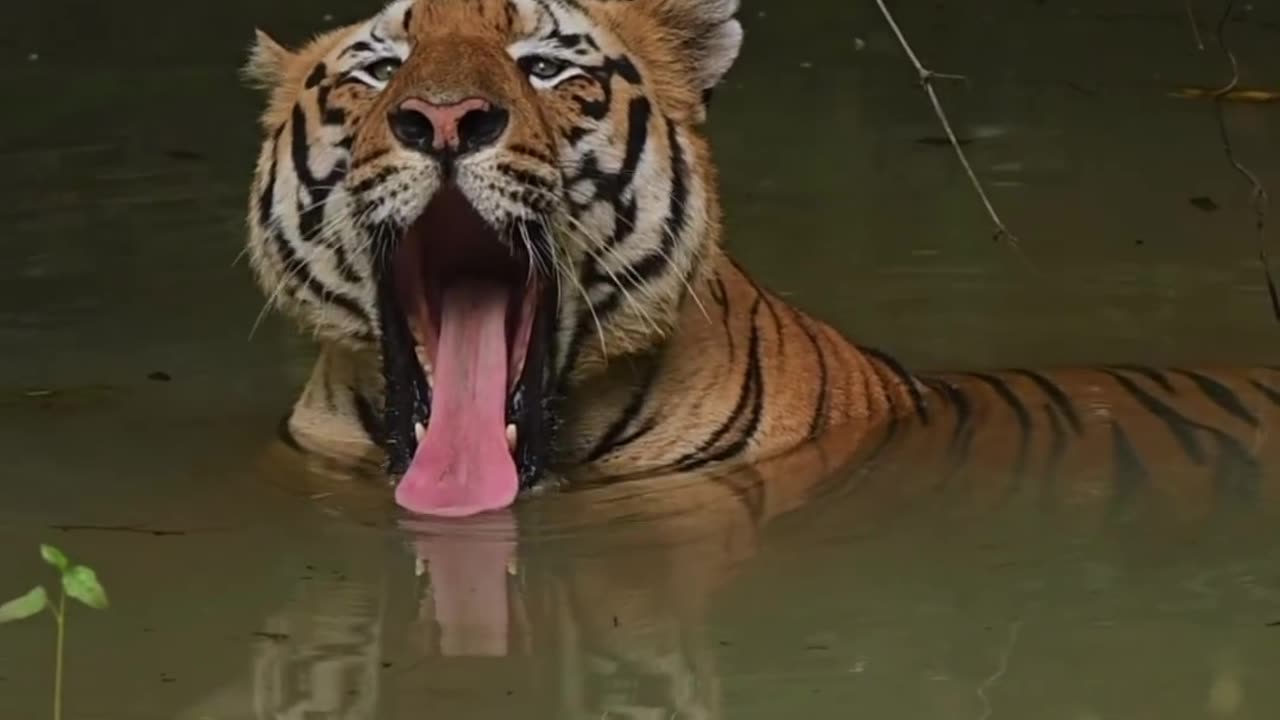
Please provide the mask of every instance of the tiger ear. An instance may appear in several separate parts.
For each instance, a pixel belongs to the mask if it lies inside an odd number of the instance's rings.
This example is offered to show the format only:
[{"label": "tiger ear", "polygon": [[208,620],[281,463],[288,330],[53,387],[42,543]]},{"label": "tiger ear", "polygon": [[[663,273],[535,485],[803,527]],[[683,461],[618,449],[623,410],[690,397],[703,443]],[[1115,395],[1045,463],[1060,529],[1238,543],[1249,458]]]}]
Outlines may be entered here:
[{"label": "tiger ear", "polygon": [[248,59],[242,71],[243,75],[250,84],[262,88],[271,88],[283,79],[285,65],[292,55],[287,49],[261,30],[256,29],[254,42],[251,47]]},{"label": "tiger ear", "polygon": [[743,28],[735,16],[739,9],[739,0],[649,0],[664,25],[679,39],[684,55],[691,63],[698,91],[706,97],[728,72],[738,57],[743,41]]}]

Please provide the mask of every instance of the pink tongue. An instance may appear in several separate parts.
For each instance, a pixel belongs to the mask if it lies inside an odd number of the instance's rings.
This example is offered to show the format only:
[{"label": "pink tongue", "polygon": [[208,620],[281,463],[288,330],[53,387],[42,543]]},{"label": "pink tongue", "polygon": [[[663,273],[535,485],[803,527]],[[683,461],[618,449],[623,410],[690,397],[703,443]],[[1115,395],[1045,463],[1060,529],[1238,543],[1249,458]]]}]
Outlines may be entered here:
[{"label": "pink tongue", "polygon": [[441,516],[465,516],[509,506],[519,491],[515,465],[506,440],[507,350],[506,325],[509,291],[501,286],[462,284],[445,291],[441,303],[440,335],[434,365],[431,417],[424,437],[419,444],[410,467],[396,490],[396,503],[412,512]]}]

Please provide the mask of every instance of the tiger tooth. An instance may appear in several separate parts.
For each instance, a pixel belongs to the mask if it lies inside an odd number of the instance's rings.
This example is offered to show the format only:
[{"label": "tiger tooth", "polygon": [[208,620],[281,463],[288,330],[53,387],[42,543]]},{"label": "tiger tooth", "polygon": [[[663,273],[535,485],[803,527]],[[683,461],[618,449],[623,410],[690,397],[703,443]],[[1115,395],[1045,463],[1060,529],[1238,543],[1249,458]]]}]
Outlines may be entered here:
[{"label": "tiger tooth", "polygon": [[415,434],[417,442],[421,442],[425,434],[425,428],[424,424],[420,423],[415,423]]},{"label": "tiger tooth", "polygon": [[518,432],[515,424],[508,424],[506,428],[506,437],[510,451],[514,453],[516,449],[518,437]]},{"label": "tiger tooth", "polygon": [[424,374],[429,385],[432,384],[433,374],[433,365],[424,346],[416,345],[414,349],[416,357],[424,372]]},{"label": "tiger tooth", "polygon": [[419,558],[415,558],[415,576],[420,577],[424,575],[426,571],[426,565],[424,561],[421,557],[417,557]]}]

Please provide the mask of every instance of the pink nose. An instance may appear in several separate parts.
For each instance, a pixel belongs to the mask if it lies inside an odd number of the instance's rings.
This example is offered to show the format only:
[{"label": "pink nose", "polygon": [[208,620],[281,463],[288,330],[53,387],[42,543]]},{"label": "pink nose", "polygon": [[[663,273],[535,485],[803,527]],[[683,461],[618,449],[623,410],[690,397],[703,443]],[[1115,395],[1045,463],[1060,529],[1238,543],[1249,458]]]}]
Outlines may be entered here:
[{"label": "pink nose", "polygon": [[437,104],[418,98],[411,98],[404,101],[390,114],[389,121],[393,134],[405,146],[431,155],[444,154],[448,155],[461,154],[477,150],[496,142],[506,128],[509,114],[483,98],[471,97],[456,103]]}]

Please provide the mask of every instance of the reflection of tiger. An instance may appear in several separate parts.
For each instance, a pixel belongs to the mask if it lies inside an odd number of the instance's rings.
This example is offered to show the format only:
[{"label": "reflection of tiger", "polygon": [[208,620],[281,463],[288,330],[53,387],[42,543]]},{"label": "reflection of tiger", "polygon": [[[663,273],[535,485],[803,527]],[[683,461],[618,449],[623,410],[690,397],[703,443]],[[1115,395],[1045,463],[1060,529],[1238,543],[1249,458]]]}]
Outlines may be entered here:
[{"label": "reflection of tiger", "polygon": [[1074,473],[1083,482],[1147,483],[1149,464],[1175,456],[1203,467],[1205,482],[1172,489],[1180,502],[1200,503],[1198,492],[1247,497],[1260,491],[1255,461],[1280,400],[1280,376],[1270,370],[1239,374],[1118,367],[1054,374],[1019,372],[922,377],[910,374],[890,357],[854,344],[756,285],[722,250],[715,170],[702,129],[711,90],[728,70],[742,43],[736,0],[399,0],[371,20],[330,32],[294,53],[261,36],[248,71],[271,90],[263,145],[251,196],[249,253],[269,298],[323,341],[319,362],[287,425],[294,442],[332,456],[385,456],[401,505],[423,513],[463,515],[507,505],[554,466],[594,477],[696,470],[719,463],[757,462],[833,430],[877,453],[1006,463],[1018,472]]},{"label": "reflection of tiger", "polygon": [[[1275,704],[1265,673],[1240,673],[1237,667],[1269,667],[1278,660],[1274,643],[1247,619],[1273,617],[1277,588],[1262,578],[1274,555],[1274,522],[1251,522],[1246,513],[1216,514],[1231,528],[1211,541],[1223,554],[1203,553],[1211,534],[1197,531],[1193,544],[1151,535],[1171,518],[1143,492],[1114,493],[1086,483],[1023,482],[1005,457],[988,466],[976,456],[954,476],[941,474],[945,453],[894,454],[892,464],[871,459],[886,435],[862,444],[833,432],[818,441],[756,464],[596,485],[508,511],[459,520],[408,520],[389,552],[384,532],[338,532],[343,557],[301,580],[285,606],[272,613],[253,642],[251,671],[180,718],[338,718],[354,720],[402,716],[572,718],[715,718],[751,715],[762,696],[796,687],[825,693],[786,707],[815,718],[836,705],[828,693],[847,692],[841,712],[976,718],[982,711],[973,688],[993,670],[1009,636],[983,625],[1030,615],[1010,671],[1038,710],[1095,705],[1094,712],[1057,713],[1065,717],[1132,716],[1131,701],[1158,717],[1200,707],[1210,686],[1246,682],[1251,706]],[[357,515],[363,524],[385,516],[366,485],[299,472],[297,488],[334,513]],[[799,639],[816,627],[844,638],[874,668],[874,680],[849,665],[824,666]],[[262,473],[277,480],[297,465],[282,447]],[[1107,544],[1099,527],[1136,529],[1142,540]],[[1025,547],[1009,550],[1011,533],[998,529],[1008,523],[1032,527]],[[1183,474],[1152,464],[1163,485],[1178,486]],[[1198,605],[1234,610],[1216,624]],[[1126,677],[1125,692],[1114,691],[1116,676]],[[1048,512],[1022,512],[1028,501]],[[1150,659],[1158,638],[1162,658]]]}]

